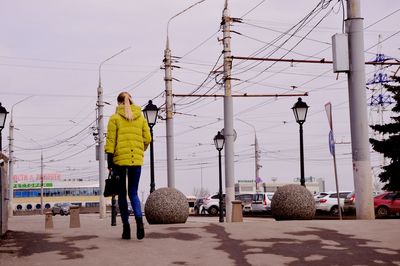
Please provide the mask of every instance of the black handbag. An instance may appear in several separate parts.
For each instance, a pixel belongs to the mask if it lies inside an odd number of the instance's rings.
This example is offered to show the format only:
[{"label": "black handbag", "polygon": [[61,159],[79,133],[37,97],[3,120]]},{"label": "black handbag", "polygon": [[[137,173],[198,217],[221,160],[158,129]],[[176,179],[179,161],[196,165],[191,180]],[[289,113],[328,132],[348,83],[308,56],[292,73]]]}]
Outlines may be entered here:
[{"label": "black handbag", "polygon": [[103,195],[105,197],[109,197],[113,196],[118,195],[119,187],[119,176],[117,175],[112,171],[110,171],[108,177],[105,181],[105,187]]}]

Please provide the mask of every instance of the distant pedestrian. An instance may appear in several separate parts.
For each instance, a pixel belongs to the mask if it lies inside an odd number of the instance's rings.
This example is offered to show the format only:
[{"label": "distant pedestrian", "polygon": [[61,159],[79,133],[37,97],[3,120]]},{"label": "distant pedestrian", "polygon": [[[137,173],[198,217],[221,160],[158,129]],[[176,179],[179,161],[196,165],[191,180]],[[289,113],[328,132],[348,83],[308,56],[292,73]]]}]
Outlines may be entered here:
[{"label": "distant pedestrian", "polygon": [[[105,149],[107,155],[108,169],[114,171],[120,178],[118,201],[123,228],[122,239],[131,239],[127,197],[127,190],[135,217],[137,228],[137,239],[143,239],[145,235],[142,215],[141,204],[137,193],[143,162],[144,153],[151,141],[150,129],[146,120],[142,114],[140,107],[134,104],[130,94],[127,92],[121,92],[117,98],[118,105],[115,113],[109,118]],[[126,189],[126,175],[128,180],[128,186]]]}]

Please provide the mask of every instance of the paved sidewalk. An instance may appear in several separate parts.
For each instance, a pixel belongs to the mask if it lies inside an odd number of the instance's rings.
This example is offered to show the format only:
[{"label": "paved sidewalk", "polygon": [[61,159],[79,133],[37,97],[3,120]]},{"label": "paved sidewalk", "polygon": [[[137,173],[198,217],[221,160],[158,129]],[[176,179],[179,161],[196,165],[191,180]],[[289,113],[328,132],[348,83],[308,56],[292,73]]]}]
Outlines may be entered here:
[{"label": "paved sidewalk", "polygon": [[97,266],[110,265],[232,265],[244,266],[249,265],[357,265],[400,265],[400,219],[367,221],[361,220],[349,220],[275,221],[271,219],[253,218],[244,217],[244,223],[218,223],[218,217],[190,217],[185,224],[161,225],[145,225],[146,237],[140,241],[135,239],[134,229],[131,240],[121,240],[122,227],[118,216],[117,226],[110,227],[110,217],[102,220],[98,218],[98,214],[80,214],[81,228],[69,228],[69,217],[54,216],[54,229],[44,229],[44,216],[17,216],[10,219],[8,236],[0,242],[0,266],[73,265]]}]

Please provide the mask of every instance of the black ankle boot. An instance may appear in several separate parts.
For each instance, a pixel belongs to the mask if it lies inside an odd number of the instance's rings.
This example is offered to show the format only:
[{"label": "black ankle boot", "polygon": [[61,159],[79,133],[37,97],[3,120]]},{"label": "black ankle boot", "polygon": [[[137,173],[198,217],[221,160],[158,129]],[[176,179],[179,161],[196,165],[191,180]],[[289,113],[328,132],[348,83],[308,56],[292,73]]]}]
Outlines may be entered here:
[{"label": "black ankle boot", "polygon": [[131,237],[130,224],[123,224],[123,228],[122,239],[131,239]]},{"label": "black ankle boot", "polygon": [[139,239],[139,240],[144,238],[145,234],[144,228],[143,219],[142,217],[135,217],[137,227],[137,231],[136,236],[137,234],[137,239]]}]

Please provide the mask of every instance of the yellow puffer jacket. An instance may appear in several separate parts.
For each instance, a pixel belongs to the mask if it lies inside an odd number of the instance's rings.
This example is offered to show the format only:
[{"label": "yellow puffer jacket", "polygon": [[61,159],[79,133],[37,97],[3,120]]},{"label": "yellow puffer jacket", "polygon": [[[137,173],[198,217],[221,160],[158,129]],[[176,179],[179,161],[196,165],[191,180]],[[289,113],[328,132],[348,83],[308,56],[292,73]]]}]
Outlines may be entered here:
[{"label": "yellow puffer jacket", "polygon": [[114,154],[113,160],[114,164],[121,166],[139,166],[143,165],[144,152],[147,148],[151,140],[150,130],[146,120],[142,114],[139,106],[132,104],[131,108],[134,120],[130,121],[125,118],[124,106],[122,105],[117,106],[116,111],[110,118],[108,123],[105,152]]}]

